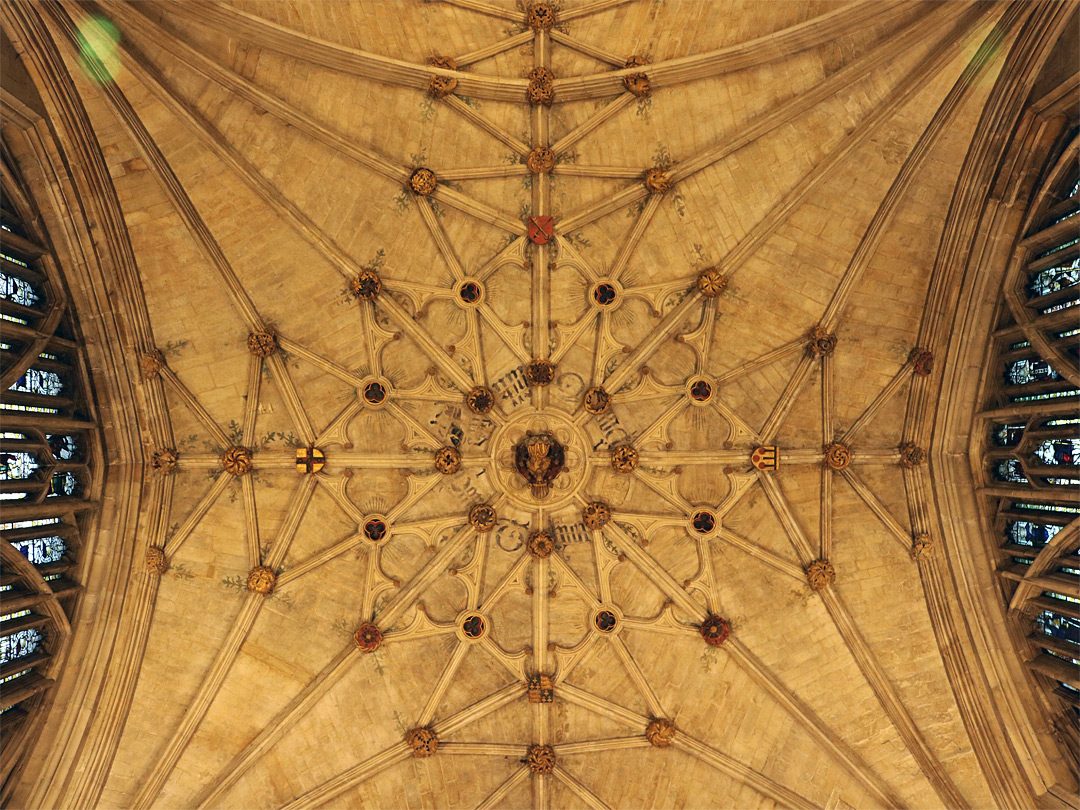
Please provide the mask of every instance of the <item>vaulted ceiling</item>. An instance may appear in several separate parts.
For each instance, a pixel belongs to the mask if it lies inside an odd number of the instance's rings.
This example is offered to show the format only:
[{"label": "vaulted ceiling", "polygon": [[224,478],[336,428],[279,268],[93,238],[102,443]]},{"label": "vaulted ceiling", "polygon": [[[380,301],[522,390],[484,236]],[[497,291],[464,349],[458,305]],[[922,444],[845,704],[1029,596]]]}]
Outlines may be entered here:
[{"label": "vaulted ceiling", "polygon": [[[1024,5],[879,2],[566,2],[550,19],[498,0],[443,2],[52,3],[41,8],[85,106],[123,211],[152,337],[126,348],[140,363],[146,474],[140,520],[150,568],[137,564],[128,583],[138,655],[130,666],[129,711],[99,798],[100,807],[984,807],[996,804],[943,655],[927,450],[933,413],[919,396],[934,370],[924,319],[950,200],[987,97],[1026,13]],[[555,438],[565,461],[545,491],[529,487],[518,447],[530,434]],[[539,673],[550,677],[554,700],[532,703],[526,685]],[[414,746],[416,728],[435,734],[436,753]],[[636,449],[636,466],[612,463],[623,446]],[[493,528],[470,510],[482,503],[495,509]],[[605,410],[585,396],[595,386],[611,397]],[[489,389],[495,406],[477,406],[474,389]]]}]

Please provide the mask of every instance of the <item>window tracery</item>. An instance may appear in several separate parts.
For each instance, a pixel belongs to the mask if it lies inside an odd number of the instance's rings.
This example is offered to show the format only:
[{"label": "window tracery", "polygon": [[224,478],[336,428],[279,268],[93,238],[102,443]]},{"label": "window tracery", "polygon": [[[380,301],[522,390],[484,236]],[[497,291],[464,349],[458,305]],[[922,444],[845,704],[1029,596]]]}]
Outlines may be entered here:
[{"label": "window tracery", "polygon": [[1080,329],[1075,328],[1075,306],[1080,303],[1080,241],[1076,237],[1075,218],[1080,212],[1080,173],[1077,166],[1080,130],[1074,129],[1062,136],[1058,159],[1051,164],[1031,205],[1025,231],[1020,237],[1004,289],[1005,304],[995,337],[999,384],[987,377],[985,412],[1003,415],[989,426],[984,452],[985,488],[997,528],[1001,582],[1014,639],[1052,714],[1064,712],[1071,717],[1064,739],[1075,751],[1077,744],[1076,722],[1080,715],[1080,681],[1075,670],[1080,661],[1080,600],[1074,596],[1080,583],[1080,513],[1077,503],[1080,421],[1069,409],[1075,410],[1079,379],[1077,360],[1080,355]]},{"label": "window tracery", "polygon": [[[6,751],[29,750],[23,743],[40,726],[57,674],[56,665],[67,639],[79,589],[75,576],[80,542],[93,478],[95,425],[87,393],[86,366],[74,317],[68,309],[55,258],[47,248],[48,238],[33,224],[41,221],[8,158],[5,142],[3,195],[0,201],[0,372],[3,376],[0,398],[4,429],[0,434],[0,501],[4,502],[0,536],[0,599],[0,684],[0,732]],[[0,781],[16,766],[17,755],[5,761]]]}]

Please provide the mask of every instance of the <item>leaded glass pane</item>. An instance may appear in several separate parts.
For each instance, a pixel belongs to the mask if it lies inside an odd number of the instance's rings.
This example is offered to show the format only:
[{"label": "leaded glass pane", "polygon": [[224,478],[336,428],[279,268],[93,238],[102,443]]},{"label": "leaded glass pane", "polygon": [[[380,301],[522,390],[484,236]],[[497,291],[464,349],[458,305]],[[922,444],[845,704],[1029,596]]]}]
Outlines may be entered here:
[{"label": "leaded glass pane", "polygon": [[0,297],[9,300],[26,307],[33,307],[40,298],[38,294],[30,283],[20,278],[0,272]]},{"label": "leaded glass pane", "polygon": [[66,550],[66,544],[59,535],[39,538],[31,538],[12,542],[12,546],[36,565],[41,565],[61,561]]},{"label": "leaded glass pane", "polygon": [[78,448],[74,437],[67,435],[48,435],[47,438],[51,451],[56,458],[65,461],[70,461],[76,457]]},{"label": "leaded glass pane", "polygon": [[15,383],[8,390],[51,396],[59,396],[63,388],[63,384],[58,373],[31,368]]},{"label": "leaded glass pane", "polygon": [[1080,461],[1078,457],[1080,453],[1080,439],[1050,439],[1041,443],[1034,452],[1037,458],[1047,465],[1077,465]]},{"label": "leaded glass pane", "polygon": [[47,497],[51,497],[60,495],[69,496],[76,494],[78,487],[78,480],[72,472],[62,472],[54,473],[51,479],[49,491]]},{"label": "leaded glass pane", "polygon": [[1043,381],[1059,379],[1059,375],[1048,363],[1040,359],[1024,359],[1015,361],[1007,366],[1005,374],[1006,383],[1020,385]]},{"label": "leaded glass pane", "polygon": [[39,465],[38,461],[32,454],[24,452],[5,452],[0,454],[0,480],[24,480],[30,478],[37,469]]},{"label": "leaded glass pane", "polygon": [[1028,480],[1024,474],[1019,461],[1014,459],[1000,461],[993,469],[994,473],[999,480],[1018,483],[1027,483]]},{"label": "leaded glass pane", "polygon": [[1044,634],[1076,643],[1080,643],[1080,621],[1048,611],[1044,611],[1036,618],[1036,622]]},{"label": "leaded glass pane", "polygon": [[0,637],[0,663],[5,663],[31,654],[43,640],[43,636],[39,630],[31,628],[9,635]]},{"label": "leaded glass pane", "polygon": [[1029,282],[1028,290],[1030,296],[1036,297],[1048,294],[1080,283],[1080,255],[1068,263],[1064,263],[1041,271],[1033,275]]},{"label": "leaded glass pane", "polygon": [[1044,524],[1027,521],[1013,521],[1008,528],[1008,535],[1012,542],[1019,545],[1031,546],[1036,548],[1044,546],[1063,528],[1056,525]]},{"label": "leaded glass pane", "polygon": [[1001,425],[996,428],[993,435],[995,444],[1003,446],[1009,446],[1018,444],[1024,432],[1025,426],[1022,424],[1018,425]]}]

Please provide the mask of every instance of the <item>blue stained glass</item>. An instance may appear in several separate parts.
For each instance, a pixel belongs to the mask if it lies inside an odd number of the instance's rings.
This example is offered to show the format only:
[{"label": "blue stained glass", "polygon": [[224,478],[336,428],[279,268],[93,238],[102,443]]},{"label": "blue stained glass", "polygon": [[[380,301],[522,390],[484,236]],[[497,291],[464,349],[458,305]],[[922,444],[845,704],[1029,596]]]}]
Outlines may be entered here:
[{"label": "blue stained glass", "polygon": [[2,452],[0,456],[0,480],[24,480],[30,478],[39,466],[37,459],[31,454],[23,452]]},{"label": "blue stained glass", "polygon": [[1077,643],[1080,643],[1080,621],[1048,611],[1044,611],[1035,619],[1042,631],[1047,635]]},{"label": "blue stained glass", "polygon": [[36,565],[42,565],[60,561],[66,550],[66,545],[63,539],[58,536],[51,536],[13,541],[12,546]]},{"label": "blue stained glass", "polygon": [[15,383],[8,390],[51,396],[58,396],[63,388],[63,384],[58,373],[31,368]]},{"label": "blue stained glass", "polygon": [[0,637],[0,663],[4,663],[30,655],[44,639],[39,630],[31,628],[6,636]]},{"label": "blue stained glass", "polygon": [[34,307],[40,297],[31,284],[23,279],[0,272],[0,297],[9,300],[26,307]]},{"label": "blue stained glass", "polygon": [[1017,483],[1029,483],[1025,475],[1019,461],[1014,459],[1000,461],[993,469],[994,473],[999,480]]},{"label": "blue stained glass", "polygon": [[1059,375],[1048,363],[1040,359],[1021,359],[1010,364],[1006,367],[1005,380],[1007,384],[1021,385],[1036,382],[1059,379]]},{"label": "blue stained glass", "polygon": [[51,497],[60,495],[69,496],[74,495],[78,488],[78,480],[72,472],[59,472],[52,475],[49,491],[46,497]]},{"label": "blue stained glass", "polygon": [[1008,535],[1014,544],[1030,546],[1038,548],[1044,546],[1061,530],[1061,526],[1024,521],[1013,521],[1008,528]]},{"label": "blue stained glass", "polygon": [[1080,439],[1051,439],[1041,443],[1034,452],[1036,457],[1048,465],[1070,465],[1074,466],[1080,463]]}]

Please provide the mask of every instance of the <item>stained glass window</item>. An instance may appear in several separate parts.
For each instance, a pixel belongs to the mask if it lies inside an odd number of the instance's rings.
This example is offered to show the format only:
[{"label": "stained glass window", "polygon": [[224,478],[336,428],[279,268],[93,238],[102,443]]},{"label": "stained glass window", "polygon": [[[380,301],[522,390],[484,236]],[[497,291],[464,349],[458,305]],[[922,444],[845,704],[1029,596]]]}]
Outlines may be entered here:
[{"label": "stained glass window", "polygon": [[24,261],[16,257],[10,255],[6,253],[0,252],[0,257],[12,263],[22,267],[29,267],[29,265]]},{"label": "stained glass window", "polygon": [[0,272],[0,297],[9,300],[26,307],[33,307],[40,297],[31,284],[23,279]]},{"label": "stained glass window", "polygon": [[1054,391],[1046,392],[1030,395],[1015,396],[1010,398],[1010,402],[1017,402],[1040,401],[1080,395],[1080,389],[1073,388],[1060,391]]},{"label": "stained glass window", "polygon": [[1020,385],[1043,381],[1058,379],[1060,375],[1046,362],[1040,359],[1021,359],[1013,362],[1006,367],[1005,378],[1007,384]]},{"label": "stained glass window", "polygon": [[18,381],[11,386],[9,390],[51,396],[59,396],[63,388],[63,384],[58,373],[31,368],[30,367]]},{"label": "stained glass window", "polygon": [[1001,425],[996,428],[993,435],[995,444],[1005,446],[1010,446],[1018,444],[1026,426],[1021,424],[1019,425]]},{"label": "stained glass window", "polygon": [[39,466],[38,460],[31,454],[24,452],[1,452],[0,457],[0,480],[24,480],[30,478]]},{"label": "stained glass window", "polygon": [[1080,507],[1063,506],[1058,504],[1038,503],[1014,502],[1012,508],[1054,512],[1058,512],[1067,515],[1080,514]]},{"label": "stained glass window", "polygon": [[1043,314],[1049,314],[1076,306],[1080,303],[1080,299],[1074,299],[1044,308],[1039,311]]},{"label": "stained glass window", "polygon": [[1000,462],[994,466],[993,470],[995,475],[999,480],[1017,483],[1028,483],[1028,479],[1024,474],[1019,461],[1014,459],[1008,459]]},{"label": "stained glass window", "polygon": [[1080,283],[1080,255],[1068,263],[1064,263],[1042,270],[1031,277],[1028,288],[1029,295],[1036,297],[1048,294]]},{"label": "stained glass window", "polygon": [[1008,527],[1008,536],[1014,544],[1030,546],[1038,548],[1045,545],[1060,531],[1062,527],[1054,525],[1038,523],[1027,521],[1012,521]]},{"label": "stained glass window", "polygon": [[60,523],[60,518],[55,517],[39,519],[19,521],[0,524],[0,530],[7,530],[27,528],[57,524]]},{"label": "stained glass window", "polygon": [[1071,438],[1069,439],[1051,439],[1043,441],[1034,451],[1037,458],[1047,465],[1075,465],[1080,464],[1080,439]]},{"label": "stained glass window", "polygon": [[69,496],[76,494],[78,487],[78,481],[74,474],[69,472],[62,472],[54,473],[50,481],[49,491],[46,497],[51,497],[60,495]]},{"label": "stained glass window", "polygon": [[66,545],[63,539],[57,535],[47,537],[35,538],[13,541],[12,546],[36,565],[41,565],[61,561],[66,550]]},{"label": "stained glass window", "polygon": [[1080,242],[1080,238],[1073,238],[1050,248],[1040,253],[1035,257],[1036,259],[1048,256],[1058,251],[1071,246]]},{"label": "stained glass window", "polygon": [[30,655],[44,640],[40,631],[36,629],[28,629],[9,635],[0,637],[0,664]]},{"label": "stained glass window", "polygon": [[1080,621],[1048,611],[1043,611],[1036,619],[1039,628],[1047,635],[1080,644]]},{"label": "stained glass window", "polygon": [[66,461],[70,461],[76,457],[78,448],[76,440],[73,436],[65,435],[48,435],[47,438],[50,448],[54,456],[58,459]]}]

